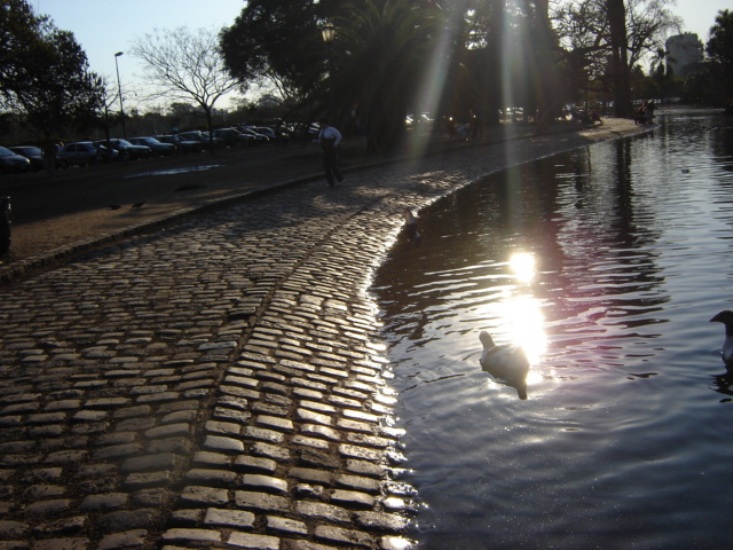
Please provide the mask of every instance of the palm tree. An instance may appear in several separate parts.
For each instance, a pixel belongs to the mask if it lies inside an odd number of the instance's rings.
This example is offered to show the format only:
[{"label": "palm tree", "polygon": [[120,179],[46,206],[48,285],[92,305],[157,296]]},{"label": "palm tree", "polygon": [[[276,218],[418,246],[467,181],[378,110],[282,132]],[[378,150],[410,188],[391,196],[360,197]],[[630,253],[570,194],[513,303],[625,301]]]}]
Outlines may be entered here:
[{"label": "palm tree", "polygon": [[630,117],[631,113],[630,73],[628,59],[627,48],[626,10],[623,0],[606,0],[606,4],[608,16],[612,54],[612,73],[615,115],[619,117]]},{"label": "palm tree", "polygon": [[661,47],[656,49],[655,54],[651,60],[651,77],[656,81],[660,97],[664,103],[666,92],[666,85],[671,75],[671,71],[670,62],[675,60]]},{"label": "palm tree", "polygon": [[332,102],[331,110],[341,120],[353,113],[360,118],[367,132],[369,150],[392,148],[403,134],[405,117],[418,89],[430,47],[436,40],[439,30],[440,12],[430,7],[417,7],[410,0],[366,0],[349,2],[333,21],[336,31],[332,67],[328,79],[328,87]]}]

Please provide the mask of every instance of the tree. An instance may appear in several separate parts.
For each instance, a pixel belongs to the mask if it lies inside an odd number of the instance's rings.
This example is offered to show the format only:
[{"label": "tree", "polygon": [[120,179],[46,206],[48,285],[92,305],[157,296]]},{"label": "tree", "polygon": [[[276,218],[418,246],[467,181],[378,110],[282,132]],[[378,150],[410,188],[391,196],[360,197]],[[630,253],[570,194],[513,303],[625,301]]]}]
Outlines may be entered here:
[{"label": "tree", "polygon": [[723,93],[727,94],[728,98],[733,97],[733,13],[727,9],[719,12],[715,20],[715,24],[710,30],[710,37],[706,47],[706,50],[711,62],[713,72],[720,78],[719,83],[722,83]]},{"label": "tree", "polygon": [[192,32],[183,27],[177,29],[164,31],[156,30],[137,40],[132,53],[143,60],[151,80],[158,88],[157,95],[165,95],[168,100],[192,101],[204,111],[210,136],[213,134],[212,111],[217,100],[227,93],[244,86],[242,78],[234,77],[226,70],[218,42],[217,32],[205,29]]},{"label": "tree", "polygon": [[45,15],[37,18],[24,0],[0,0],[0,98],[4,107],[23,113],[27,122],[44,132],[47,141],[71,125],[84,128],[94,125],[103,106],[105,89],[101,78],[88,70],[88,63],[86,55],[70,32],[58,30]]},{"label": "tree", "polygon": [[646,55],[655,56],[659,49],[664,47],[663,39],[671,33],[680,33],[682,22],[680,18],[672,14],[668,8],[673,2],[661,0],[627,0],[626,18],[628,62],[630,67],[636,66]]},{"label": "tree", "polygon": [[613,84],[615,115],[621,117],[629,117],[631,112],[630,72],[628,63],[627,40],[625,17],[626,12],[623,0],[607,0],[607,4],[612,57],[611,72]]},{"label": "tree", "polygon": [[498,85],[502,79],[502,68],[507,60],[504,46],[507,33],[505,0],[478,0],[466,15],[466,41],[464,45],[468,55],[466,61],[468,72],[475,80],[474,89],[475,96],[470,99],[471,105],[477,108],[481,120],[485,120],[487,124],[494,125],[499,123],[499,112],[503,105],[503,86]]},{"label": "tree", "polygon": [[0,100],[6,103],[12,100],[15,90],[20,87],[20,74],[23,70],[21,64],[23,60],[18,57],[25,44],[34,43],[40,34],[41,20],[34,16],[32,9],[24,0],[0,0]]},{"label": "tree", "polygon": [[[408,0],[365,0],[360,2],[349,2],[333,21],[336,31],[334,54],[327,84],[330,103],[329,110],[339,119],[344,119],[348,113],[356,113],[366,127],[369,150],[388,149],[395,145],[405,132],[405,118],[423,80],[431,46],[438,42],[437,37],[441,30],[439,12],[429,7],[418,7]],[[443,55],[439,50],[435,55]]]},{"label": "tree", "polygon": [[660,97],[664,103],[669,82],[672,76],[670,62],[672,59],[664,48],[658,48],[654,56],[652,57],[650,69],[650,75],[656,84],[657,88],[655,97]]},{"label": "tree", "polygon": [[325,11],[322,5],[300,0],[249,0],[231,27],[224,28],[220,34],[220,42],[226,68],[234,77],[244,80],[255,78],[267,80],[274,85],[283,98],[291,97],[303,99],[317,86],[325,69],[324,62],[327,56],[326,46],[322,40],[318,22],[332,13]]},{"label": "tree", "polygon": [[[615,93],[620,93],[619,85],[623,86],[633,68],[647,55],[654,55],[658,49],[663,47],[663,38],[672,31],[679,30],[681,20],[670,13],[668,7],[670,3],[661,0],[581,0],[577,2],[563,4],[555,13],[555,23],[563,44],[573,56],[574,63],[583,67],[583,71],[590,80]],[[609,59],[613,60],[609,67]],[[622,108],[616,104],[616,109]]]},{"label": "tree", "polygon": [[559,93],[559,81],[557,77],[559,42],[550,22],[548,0],[536,0],[532,2],[527,2],[525,8],[528,32],[536,39],[530,42],[533,46],[529,56],[530,60],[531,103],[538,113],[538,130],[542,131],[559,110],[559,104],[562,98]]}]

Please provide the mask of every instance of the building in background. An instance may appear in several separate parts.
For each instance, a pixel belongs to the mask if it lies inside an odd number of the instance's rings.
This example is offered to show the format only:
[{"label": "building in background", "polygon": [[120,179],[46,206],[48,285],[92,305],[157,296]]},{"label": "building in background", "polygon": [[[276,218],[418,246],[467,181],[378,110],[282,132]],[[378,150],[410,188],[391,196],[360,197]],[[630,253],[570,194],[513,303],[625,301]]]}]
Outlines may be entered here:
[{"label": "building in background", "polygon": [[665,45],[667,53],[666,61],[669,68],[674,76],[683,78],[697,66],[703,59],[703,55],[704,47],[697,34],[691,33],[678,34],[667,39]]}]

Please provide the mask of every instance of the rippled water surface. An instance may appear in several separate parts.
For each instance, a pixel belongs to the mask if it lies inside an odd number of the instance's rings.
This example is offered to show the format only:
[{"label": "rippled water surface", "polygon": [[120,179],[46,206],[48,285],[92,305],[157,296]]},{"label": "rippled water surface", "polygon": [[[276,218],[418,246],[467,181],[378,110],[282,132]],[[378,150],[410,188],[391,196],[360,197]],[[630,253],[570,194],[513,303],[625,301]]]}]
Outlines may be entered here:
[{"label": "rippled water surface", "polygon": [[[632,140],[601,144],[527,165],[476,183],[420,212],[420,244],[401,236],[375,280],[374,292],[382,309],[399,398],[397,424],[406,430],[407,479],[416,487],[420,504],[413,534],[423,548],[733,548],[733,375],[727,374],[719,355],[724,333],[722,324],[707,322],[718,310],[733,309],[733,123],[715,114],[666,111],[652,134]],[[480,369],[479,331],[487,329],[498,343],[518,343],[532,358],[527,400]]]}]

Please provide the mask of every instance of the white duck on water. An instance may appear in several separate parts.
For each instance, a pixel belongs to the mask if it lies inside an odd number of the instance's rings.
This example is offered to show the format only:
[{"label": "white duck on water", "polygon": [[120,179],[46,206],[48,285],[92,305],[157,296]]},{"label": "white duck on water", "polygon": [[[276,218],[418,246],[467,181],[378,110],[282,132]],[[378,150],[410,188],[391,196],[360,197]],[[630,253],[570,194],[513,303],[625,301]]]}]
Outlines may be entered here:
[{"label": "white duck on water", "polygon": [[520,399],[527,399],[527,390],[526,379],[529,369],[529,361],[521,348],[505,345],[496,345],[491,337],[485,330],[478,335],[483,346],[483,351],[480,361],[482,369],[495,377],[503,380],[516,389]]},{"label": "white duck on water", "polygon": [[709,322],[719,322],[725,324],[725,339],[721,351],[721,356],[727,367],[733,367],[733,311],[728,310],[724,310],[715,315]]}]

